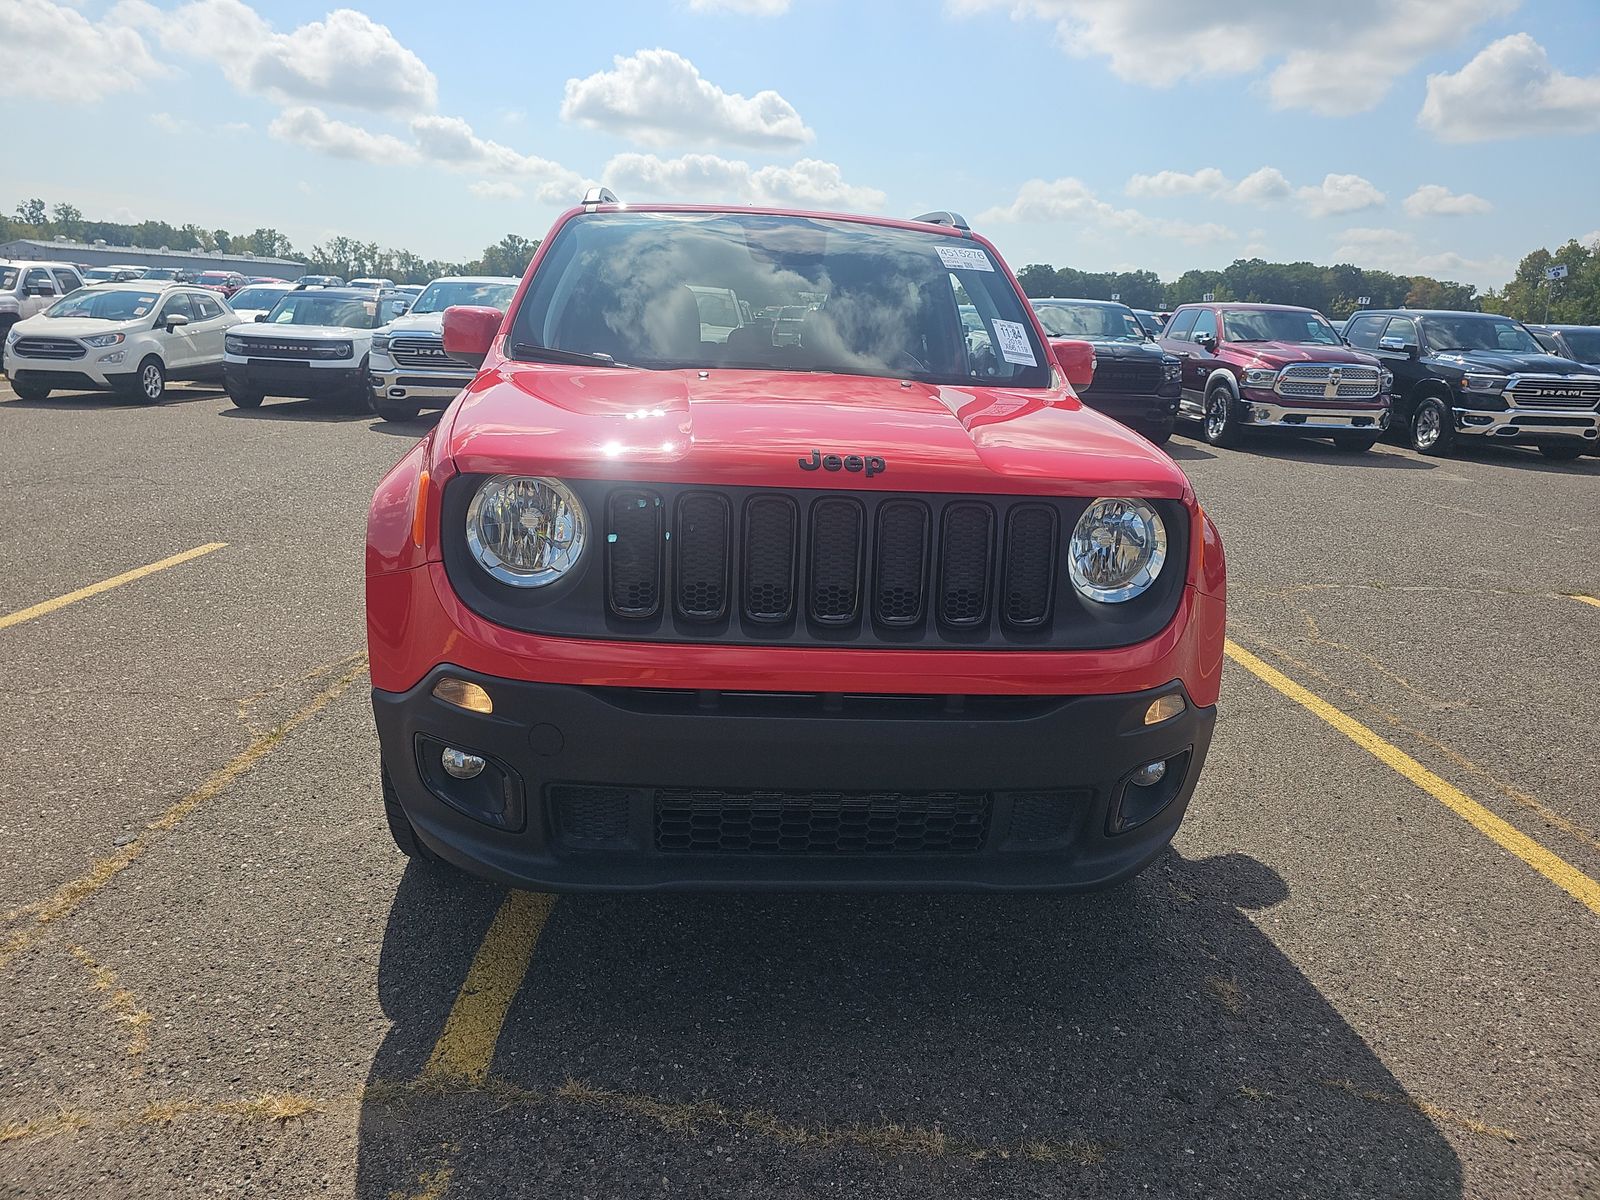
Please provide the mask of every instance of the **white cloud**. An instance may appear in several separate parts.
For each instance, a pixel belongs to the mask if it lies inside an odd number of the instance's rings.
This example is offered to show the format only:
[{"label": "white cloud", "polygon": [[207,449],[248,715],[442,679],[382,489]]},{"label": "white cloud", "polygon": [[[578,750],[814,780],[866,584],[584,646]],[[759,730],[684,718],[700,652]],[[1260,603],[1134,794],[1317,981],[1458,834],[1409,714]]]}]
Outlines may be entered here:
[{"label": "white cloud", "polygon": [[73,7],[44,0],[0,0],[0,43],[8,63],[11,86],[59,103],[92,103],[119,92],[139,89],[149,80],[165,74],[167,69],[154,58],[142,35],[128,20],[130,10],[116,6],[102,19],[94,22]]},{"label": "white cloud", "polygon": [[667,199],[735,201],[749,204],[855,210],[876,209],[884,203],[885,193],[873,188],[846,184],[837,164],[806,158],[789,167],[767,166],[755,170],[746,162],[697,153],[666,160],[651,154],[626,153],[612,157],[602,172],[603,180],[625,200]]},{"label": "white cloud", "polygon": [[1600,228],[1581,236],[1577,239],[1581,244],[1587,247],[1594,247],[1600,244]]},{"label": "white cloud", "polygon": [[335,158],[389,165],[415,165],[420,159],[415,147],[393,135],[374,132],[330,117],[320,109],[313,106],[299,106],[284,110],[268,127],[269,137],[298,145]]},{"label": "white cloud", "polygon": [[1106,58],[1113,72],[1126,81],[1165,88],[1189,77],[1227,77],[1258,73],[1275,63],[1263,83],[1273,106],[1337,115],[1369,110],[1381,100],[1392,83],[1428,56],[1456,43],[1486,20],[1513,11],[1520,0],[1349,0],[1337,5],[1288,3],[1283,0],[1233,0],[1225,5],[1189,5],[1180,10],[1167,0],[946,0],[950,10],[960,15],[1006,9],[1016,17],[1053,21],[1061,46],[1070,55]]},{"label": "white cloud", "polygon": [[1545,49],[1527,33],[1518,33],[1491,43],[1455,73],[1429,74],[1425,99],[1417,123],[1445,142],[1466,142],[1549,134],[1583,135],[1600,130],[1600,74],[1583,77],[1564,74],[1551,65]]},{"label": "white cloud", "polygon": [[1497,286],[1510,276],[1514,268],[1510,260],[1499,258],[1474,259],[1453,250],[1424,251],[1410,233],[1390,228],[1355,227],[1344,230],[1332,254],[1332,262],[1349,263],[1368,269],[1380,269],[1406,275],[1421,275],[1476,284],[1481,287]]},{"label": "white cloud", "polygon": [[777,16],[786,13],[790,6],[790,0],[689,0],[690,11],[705,13],[727,12],[758,16]]},{"label": "white cloud", "polygon": [[192,132],[196,127],[194,122],[186,118],[177,117],[173,114],[163,111],[158,111],[149,114],[147,118],[152,125],[164,133],[175,135]]},{"label": "white cloud", "polygon": [[775,91],[764,90],[751,97],[727,92],[704,78],[689,60],[674,52],[657,48],[614,58],[614,69],[567,81],[561,112],[562,119],[625,136],[646,145],[666,146],[709,142],[760,148],[797,146],[813,141],[814,135],[791,104]]},{"label": "white cloud", "polygon": [[1216,223],[1199,224],[1151,217],[1132,209],[1119,209],[1099,199],[1087,185],[1077,178],[1066,177],[1051,181],[1033,179],[1024,183],[1012,203],[989,209],[979,217],[982,222],[1076,222],[1131,235],[1153,235],[1173,238],[1193,244],[1204,244],[1232,239],[1236,236],[1231,229]]},{"label": "white cloud", "polygon": [[387,27],[352,9],[336,9],[323,20],[306,23],[287,33],[274,32],[270,24],[243,0],[192,0],[168,14],[140,2],[141,23],[149,27],[168,50],[213,61],[239,90],[265,95],[284,104],[331,103],[385,112],[406,113],[431,111],[437,103],[437,79],[420,58],[398,41]]},{"label": "white cloud", "polygon": [[523,190],[516,184],[506,180],[495,181],[483,180],[468,184],[467,191],[474,197],[486,201],[509,200],[521,200],[524,196]]},{"label": "white cloud", "polygon": [[1380,206],[1385,202],[1386,196],[1368,180],[1358,175],[1329,173],[1319,185],[1297,188],[1295,194],[1310,216],[1319,217],[1344,214]]},{"label": "white cloud", "polygon": [[1413,217],[1420,217],[1436,215],[1449,216],[1486,214],[1494,208],[1488,200],[1471,193],[1454,194],[1445,186],[1434,184],[1426,184],[1418,187],[1403,203],[1406,212]]},{"label": "white cloud", "polygon": [[1152,175],[1135,174],[1124,187],[1129,196],[1164,198],[1195,195],[1207,195],[1238,203],[1264,203],[1286,197],[1292,192],[1288,180],[1277,168],[1264,166],[1237,182],[1228,179],[1219,168],[1207,167],[1192,173],[1162,171]]}]

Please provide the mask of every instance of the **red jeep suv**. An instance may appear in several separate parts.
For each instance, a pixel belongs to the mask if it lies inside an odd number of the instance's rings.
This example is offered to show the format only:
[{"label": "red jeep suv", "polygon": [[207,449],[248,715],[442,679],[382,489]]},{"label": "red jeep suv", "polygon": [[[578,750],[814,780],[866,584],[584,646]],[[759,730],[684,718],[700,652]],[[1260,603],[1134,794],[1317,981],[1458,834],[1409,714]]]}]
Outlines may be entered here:
[{"label": "red jeep suv", "polygon": [[[1108,884],[1142,870],[1174,836],[1201,769],[1213,729],[1224,636],[1225,565],[1218,535],[1177,466],[1139,436],[1082,405],[1064,380],[1088,363],[1083,344],[1051,344],[996,251],[952,213],[904,221],[733,207],[625,207],[597,188],[545,238],[507,312],[459,306],[444,314],[445,349],[480,369],[438,424],[380,483],[370,513],[366,561],[369,644],[388,822],[400,849],[515,885],[543,888],[1081,888]],[[738,324],[706,327],[695,298],[706,288],[738,297]],[[971,357],[961,305],[979,313],[993,352]]]},{"label": "red jeep suv", "polygon": [[1268,304],[1209,303],[1176,308],[1158,340],[1162,348],[1182,360],[1182,390],[1178,418],[1199,421],[1205,441],[1221,447],[1238,447],[1249,433],[1259,432],[1293,436],[1330,437],[1341,450],[1366,451],[1378,441],[1389,422],[1392,375],[1374,356],[1348,349],[1339,334],[1321,314],[1312,309]]}]

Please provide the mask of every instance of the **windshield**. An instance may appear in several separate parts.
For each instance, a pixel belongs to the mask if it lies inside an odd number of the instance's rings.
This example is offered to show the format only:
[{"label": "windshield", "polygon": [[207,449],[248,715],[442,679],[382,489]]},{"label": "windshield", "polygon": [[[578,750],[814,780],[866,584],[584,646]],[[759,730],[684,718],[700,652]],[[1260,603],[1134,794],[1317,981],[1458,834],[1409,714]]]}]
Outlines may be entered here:
[{"label": "windshield", "polygon": [[156,292],[127,289],[123,290],[77,291],[52,305],[43,315],[53,318],[84,318],[111,321],[129,321],[145,316],[154,308],[160,296]]},{"label": "windshield", "polygon": [[1508,318],[1462,314],[1431,316],[1426,319],[1424,331],[1428,349],[1433,352],[1482,350],[1505,351],[1528,354],[1545,353],[1536,340],[1520,323]]},{"label": "windshield", "polygon": [[[652,369],[733,367],[777,371],[819,371],[953,383],[981,381],[1027,387],[1049,387],[1051,368],[1015,287],[984,248],[966,239],[840,220],[753,213],[693,214],[621,212],[570,219],[553,241],[516,316],[509,339],[512,357],[536,360],[552,351],[606,356],[605,361]],[[702,317],[696,290],[734,295],[759,316],[726,332]],[[972,304],[992,336],[985,345],[968,348],[957,300]]]},{"label": "windshield", "polygon": [[373,329],[382,324],[377,300],[343,296],[334,296],[319,292],[295,292],[284,296],[273,309],[268,319],[271,324],[330,326],[357,329]]},{"label": "windshield", "polygon": [[108,268],[95,268],[84,273],[83,278],[89,280],[114,281],[126,277],[129,273],[122,269]]},{"label": "windshield", "polygon": [[1138,341],[1145,341],[1145,331],[1131,310],[1116,306],[1092,304],[1036,303],[1035,308],[1041,323],[1052,337]]},{"label": "windshield", "polygon": [[282,287],[257,286],[240,289],[231,299],[230,304],[236,310],[270,310],[286,293]]},{"label": "windshield", "polygon": [[494,283],[439,280],[429,284],[422,292],[410,309],[411,314],[439,313],[452,306],[463,305],[493,307],[503,311],[508,307],[516,287],[516,283]]},{"label": "windshield", "polygon": [[1331,325],[1319,314],[1311,311],[1283,310],[1243,310],[1224,313],[1225,340],[1229,342],[1281,342],[1286,343],[1340,345],[1342,340]]},{"label": "windshield", "polygon": [[1591,364],[1600,363],[1600,329],[1562,330],[1562,335],[1577,361]]},{"label": "windshield", "polygon": [[179,271],[175,268],[152,268],[144,272],[142,278],[154,280],[169,280],[177,278]]}]

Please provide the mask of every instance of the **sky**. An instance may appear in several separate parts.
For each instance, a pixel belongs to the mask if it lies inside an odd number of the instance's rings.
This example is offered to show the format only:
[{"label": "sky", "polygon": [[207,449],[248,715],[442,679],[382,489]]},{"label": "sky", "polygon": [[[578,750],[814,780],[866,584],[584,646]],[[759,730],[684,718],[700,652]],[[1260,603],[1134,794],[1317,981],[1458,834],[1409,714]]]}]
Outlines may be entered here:
[{"label": "sky", "polygon": [[0,110],[6,143],[0,209],[34,196],[75,205],[90,219],[161,220],[240,232],[275,227],[303,248],[339,233],[445,260],[467,260],[509,231],[536,238],[596,181],[625,200],[755,203],[902,215],[953,208],[994,241],[1016,270],[1033,261],[1090,270],[1153,269],[1165,278],[1246,257],[1337,262],[1498,287],[1531,248],[1600,239],[1600,0],[1235,0],[1210,6],[1186,0],[605,0],[599,3],[360,2],[359,6],[232,0],[0,0],[0,43],[12,68]]}]

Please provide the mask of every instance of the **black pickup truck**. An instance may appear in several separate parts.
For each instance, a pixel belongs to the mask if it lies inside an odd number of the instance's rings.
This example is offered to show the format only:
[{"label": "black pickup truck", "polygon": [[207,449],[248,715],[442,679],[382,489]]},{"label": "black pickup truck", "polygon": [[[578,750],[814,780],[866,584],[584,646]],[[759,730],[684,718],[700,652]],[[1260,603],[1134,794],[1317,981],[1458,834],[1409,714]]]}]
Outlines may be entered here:
[{"label": "black pickup truck", "polygon": [[1535,444],[1547,457],[1564,460],[1600,450],[1600,372],[1572,360],[1547,353],[1526,326],[1507,316],[1453,311],[1413,310],[1370,310],[1355,313],[1344,326],[1344,339],[1354,348],[1376,354],[1394,375],[1392,429],[1407,435],[1413,448],[1424,454],[1447,454],[1459,439],[1481,439]]},{"label": "black pickup truck", "polygon": [[1116,301],[1043,298],[1030,301],[1049,336],[1090,341],[1096,361],[1093,383],[1079,390],[1083,402],[1130,427],[1158,446],[1167,443],[1174,429],[1181,388],[1181,362],[1155,343],[1131,308]]}]

